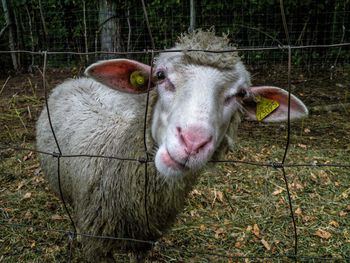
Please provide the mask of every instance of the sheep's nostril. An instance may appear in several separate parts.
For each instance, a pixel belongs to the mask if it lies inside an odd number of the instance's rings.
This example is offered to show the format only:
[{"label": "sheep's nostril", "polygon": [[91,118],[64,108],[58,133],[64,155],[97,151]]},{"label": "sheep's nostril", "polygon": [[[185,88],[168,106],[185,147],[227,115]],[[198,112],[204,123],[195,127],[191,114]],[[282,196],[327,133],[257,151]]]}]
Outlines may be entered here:
[{"label": "sheep's nostril", "polygon": [[192,155],[198,154],[199,152],[204,151],[207,145],[213,140],[213,136],[207,134],[209,133],[200,129],[191,129],[184,132],[182,130],[180,127],[177,127],[177,133],[179,140],[180,143],[184,148],[187,154]]}]

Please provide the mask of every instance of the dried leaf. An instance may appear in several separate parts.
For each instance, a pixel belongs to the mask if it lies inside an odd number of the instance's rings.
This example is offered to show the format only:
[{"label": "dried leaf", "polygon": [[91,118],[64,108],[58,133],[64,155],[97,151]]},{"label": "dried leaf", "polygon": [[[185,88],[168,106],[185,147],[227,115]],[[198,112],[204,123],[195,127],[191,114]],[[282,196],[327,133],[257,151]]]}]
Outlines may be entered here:
[{"label": "dried leaf", "polygon": [[202,194],[202,192],[198,191],[200,190],[194,189],[191,191],[191,195],[194,196],[201,196]]},{"label": "dried leaf", "polygon": [[339,216],[344,217],[347,215],[347,212],[343,211],[340,211],[339,214]]},{"label": "dried leaf", "polygon": [[283,192],[283,188],[278,188],[280,189],[277,189],[271,194],[275,196],[278,195]]},{"label": "dried leaf", "polygon": [[207,230],[206,229],[206,226],[203,224],[200,225],[200,230],[203,231]]},{"label": "dried leaf", "polygon": [[343,199],[347,199],[349,196],[348,190],[346,191],[345,191],[341,194]]},{"label": "dried leaf", "polygon": [[33,214],[29,211],[27,211],[24,216],[25,219],[32,219],[33,218]]},{"label": "dried leaf", "polygon": [[12,208],[0,208],[5,212],[12,212],[15,210]]},{"label": "dried leaf", "polygon": [[18,183],[16,191],[17,189],[17,191],[20,190],[25,184],[25,180],[22,180],[22,181]]},{"label": "dried leaf", "polygon": [[332,219],[329,223],[329,225],[336,227],[339,227],[339,223],[333,220]]},{"label": "dried leaf", "polygon": [[39,163],[35,164],[31,166],[30,166],[26,169],[30,170],[34,170],[39,168],[39,164],[37,164]]},{"label": "dried leaf", "polygon": [[305,128],[304,131],[306,133],[310,133],[312,131],[308,128]]},{"label": "dried leaf", "polygon": [[236,247],[234,248],[238,248],[238,249],[242,247],[243,245],[243,243],[239,241],[237,241],[234,246]]},{"label": "dried leaf", "polygon": [[260,236],[260,230],[257,224],[254,224],[253,227],[252,232],[255,236],[259,238]]},{"label": "dried leaf", "polygon": [[224,228],[220,228],[216,230],[215,233],[215,238],[218,239],[222,237],[223,235],[224,237],[225,232],[226,232]]},{"label": "dried leaf", "polygon": [[31,198],[32,194],[31,192],[27,192],[24,196],[23,199],[27,199]]},{"label": "dried leaf", "polygon": [[217,199],[221,202],[223,202],[223,192],[219,191],[216,191],[216,195]]},{"label": "dried leaf", "polygon": [[261,239],[261,243],[263,244],[266,249],[266,250],[270,251],[271,249],[271,247],[267,241],[263,239]]},{"label": "dried leaf", "polygon": [[330,235],[332,234],[322,229],[318,229],[315,233],[315,235],[321,238],[322,239],[326,239],[326,240],[330,239],[332,235]]},{"label": "dried leaf", "polygon": [[65,219],[61,216],[57,214],[54,215],[50,218],[53,220],[61,220]]},{"label": "dried leaf", "polygon": [[190,213],[191,216],[194,217],[199,216],[197,211],[195,210],[191,210]]},{"label": "dried leaf", "polygon": [[26,155],[23,157],[23,161],[27,161],[28,160],[32,157],[33,153],[32,151],[30,152]]},{"label": "dried leaf", "polygon": [[301,208],[297,208],[295,211],[296,216],[297,215],[301,215],[302,213],[302,212]]},{"label": "dried leaf", "polygon": [[31,241],[31,243],[30,247],[33,248],[36,246],[36,242],[35,241]]},{"label": "dried leaf", "polygon": [[303,149],[307,149],[307,145],[299,143],[298,146],[299,147]]}]

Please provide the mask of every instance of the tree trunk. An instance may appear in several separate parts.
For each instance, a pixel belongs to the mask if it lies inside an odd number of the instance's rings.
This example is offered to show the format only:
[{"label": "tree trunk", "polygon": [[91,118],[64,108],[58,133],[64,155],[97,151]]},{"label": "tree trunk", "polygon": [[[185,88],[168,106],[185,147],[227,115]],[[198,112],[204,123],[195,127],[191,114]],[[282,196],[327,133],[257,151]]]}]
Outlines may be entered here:
[{"label": "tree trunk", "polygon": [[14,53],[15,49],[15,34],[12,21],[8,8],[7,2],[6,0],[2,0],[2,4],[4,12],[5,19],[7,24],[9,28],[9,45],[10,51],[12,51],[11,55],[13,67],[16,72],[19,68],[16,53]]},{"label": "tree trunk", "polygon": [[[34,42],[33,30],[32,23],[31,19],[32,20],[29,9],[27,4],[26,3],[25,7],[28,19],[29,30],[31,43],[31,50],[33,53],[35,49]],[[31,65],[29,67],[29,71],[32,72],[35,61],[34,54],[31,54]]]},{"label": "tree trunk", "polygon": [[[85,48],[85,52],[88,53],[88,40],[87,31],[86,14],[86,5],[85,0],[83,0],[83,14],[84,30],[84,40]],[[87,53],[85,57],[85,62],[87,63],[89,62],[89,58]]]},{"label": "tree trunk", "polygon": [[[100,0],[99,23],[101,28],[100,35],[100,39],[101,51],[110,52],[116,52],[116,36],[117,32],[116,17],[116,5],[115,1],[111,0]],[[101,56],[105,59],[113,56],[109,54]]]},{"label": "tree trunk", "polygon": [[39,0],[39,4],[40,16],[42,23],[43,28],[44,36],[45,45],[47,45],[48,30],[47,29],[44,15],[43,10],[43,9],[42,5],[41,0]]},{"label": "tree trunk", "polygon": [[193,32],[195,30],[196,26],[196,13],[195,4],[195,0],[190,0],[190,21],[189,32]]}]

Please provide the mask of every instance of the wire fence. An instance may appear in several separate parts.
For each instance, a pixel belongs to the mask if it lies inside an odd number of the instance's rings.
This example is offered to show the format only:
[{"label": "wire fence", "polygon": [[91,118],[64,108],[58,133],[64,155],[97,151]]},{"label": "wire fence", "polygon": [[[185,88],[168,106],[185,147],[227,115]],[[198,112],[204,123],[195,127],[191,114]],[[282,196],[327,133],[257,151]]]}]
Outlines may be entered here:
[{"label": "wire fence", "polygon": [[[100,9],[96,8],[98,4],[93,1],[85,0],[83,6],[81,2],[62,4],[54,4],[50,2],[44,2],[40,4],[44,11],[41,15],[37,2],[12,5],[13,12],[17,13],[16,27],[17,33],[16,50],[34,50],[60,51],[63,53],[50,56],[49,64],[56,67],[80,65],[86,63],[85,56],[73,56],[66,50],[73,50],[77,52],[96,51],[101,50],[100,36],[103,26],[99,20]],[[217,33],[228,33],[231,39],[240,47],[274,47],[286,43],[286,37],[283,30],[279,7],[272,1],[258,2],[249,2],[236,0],[223,3],[197,2],[197,26],[207,30],[215,24]],[[295,4],[287,3],[287,11],[290,46],[308,46],[317,44],[323,45],[349,42],[349,5],[347,1],[339,2],[328,1],[323,3],[301,3]],[[139,0],[132,0],[125,3],[119,3],[117,10],[111,19],[115,20],[116,25],[117,46],[115,51],[122,52],[129,52],[146,49],[154,49],[150,40],[147,26]],[[189,1],[175,1],[176,3],[159,3],[151,0],[148,4],[149,21],[152,26],[154,42],[156,48],[161,49],[172,46],[177,37],[179,32],[184,32],[188,29],[189,13]],[[301,49],[295,52],[293,58],[293,64],[314,69],[320,67],[328,68],[332,65],[349,61],[349,56],[347,51],[330,47],[323,49]],[[283,54],[273,49],[269,51],[259,49],[254,52],[244,53],[244,59],[247,64],[262,65],[278,64],[284,61]],[[40,63],[35,56],[17,54],[24,69],[29,68]],[[2,55],[0,59],[6,62],[3,71],[8,70],[11,64],[9,56]],[[0,27],[6,26],[0,12]],[[0,45],[0,49],[8,49],[4,40]],[[94,60],[95,56],[90,56],[90,62]]]},{"label": "wire fence", "polygon": [[[125,52],[70,52],[40,51],[16,50],[15,53],[26,53],[32,55],[38,55],[43,57],[42,78],[45,100],[51,131],[55,139],[58,152],[45,152],[30,148],[21,147],[16,145],[0,145],[1,150],[11,149],[15,151],[28,151],[53,156],[57,161],[57,173],[60,189],[60,196],[72,226],[71,230],[63,229],[52,229],[28,224],[18,224],[12,223],[7,220],[1,220],[0,224],[10,228],[30,228],[36,231],[49,231],[59,233],[67,239],[67,262],[71,262],[74,252],[74,244],[73,240],[79,236],[98,239],[106,239],[148,244],[153,247],[166,247],[166,244],[161,243],[148,240],[141,240],[129,238],[122,238],[110,236],[97,236],[86,233],[77,233],[75,223],[62,191],[60,182],[61,178],[60,163],[63,158],[102,158],[113,159],[128,162],[137,162],[144,165],[145,185],[145,202],[147,201],[148,164],[155,162],[148,153],[146,142],[146,131],[149,129],[146,117],[149,101],[150,82],[149,82],[145,112],[144,125],[144,158],[139,158],[120,156],[111,156],[84,154],[72,154],[66,155],[62,153],[60,144],[56,138],[55,131],[52,125],[48,102],[48,96],[47,79],[46,75],[48,64],[48,57],[59,54],[80,55],[89,55],[94,56],[102,54],[109,54],[126,56],[131,54],[144,55],[149,56],[153,70],[153,61],[156,54],[167,52],[181,52],[184,50],[177,50],[157,49],[152,35],[152,31],[148,19],[146,8],[142,0],[143,6],[143,10],[151,44],[151,48],[149,50]],[[302,163],[292,163],[286,161],[291,141],[290,104],[289,99],[288,108],[287,137],[285,141],[284,153],[279,162],[262,162],[246,161],[230,159],[225,160],[209,161],[213,163],[237,164],[272,168],[278,170],[283,178],[287,195],[289,209],[290,221],[293,227],[293,254],[289,255],[280,255],[276,254],[269,256],[252,255],[242,256],[235,256],[219,253],[212,253],[200,251],[189,251],[193,255],[206,257],[211,256],[219,257],[222,260],[240,260],[267,261],[271,260],[281,262],[288,260],[295,261],[309,261],[313,262],[326,261],[334,261],[334,257],[325,257],[300,255],[298,251],[298,237],[297,224],[295,218],[295,211],[290,191],[290,186],[285,168],[293,168],[306,167],[316,169],[322,167],[345,168],[350,168],[350,162],[336,163],[329,162],[325,163],[321,163],[313,161]],[[335,48],[350,47],[350,43],[342,43],[325,45],[301,45],[293,46],[290,41],[287,23],[283,7],[283,1],[281,0],[280,3],[283,25],[287,45],[282,45],[256,48],[256,47],[239,48],[232,50],[220,51],[222,50],[186,50],[186,52],[209,52],[213,53],[232,52],[241,52],[277,50],[282,51],[287,53],[288,58],[286,62],[287,66],[288,92],[291,93],[291,81],[293,52],[308,49]],[[182,253],[182,248],[171,247],[170,249]],[[341,260],[349,261],[350,257],[344,255]],[[11,51],[0,51],[1,54],[11,53]],[[147,214],[147,204],[145,203],[145,208]]]}]

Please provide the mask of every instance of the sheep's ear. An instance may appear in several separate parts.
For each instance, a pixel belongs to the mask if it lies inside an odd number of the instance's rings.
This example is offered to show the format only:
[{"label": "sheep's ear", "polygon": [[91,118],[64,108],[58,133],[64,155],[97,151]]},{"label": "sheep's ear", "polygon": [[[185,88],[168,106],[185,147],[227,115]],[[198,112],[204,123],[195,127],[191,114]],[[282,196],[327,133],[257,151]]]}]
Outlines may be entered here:
[{"label": "sheep's ear", "polygon": [[[130,93],[134,93],[138,94],[147,92],[148,88],[148,82],[150,75],[151,67],[142,63],[133,60],[123,59],[112,59],[98,62],[91,65],[85,70],[85,74],[90,77],[103,84],[109,87],[123,92]],[[154,85],[152,83],[151,87],[152,89]]]},{"label": "sheep's ear", "polygon": [[[251,87],[248,91],[247,96],[243,100],[243,106],[245,110],[246,115],[246,119],[251,120],[256,120],[266,122],[274,122],[283,121],[288,119],[288,92],[280,88],[267,86],[263,86],[259,87]],[[290,94],[290,119],[295,119],[302,118],[308,115],[308,109],[301,100],[292,94]]]}]

